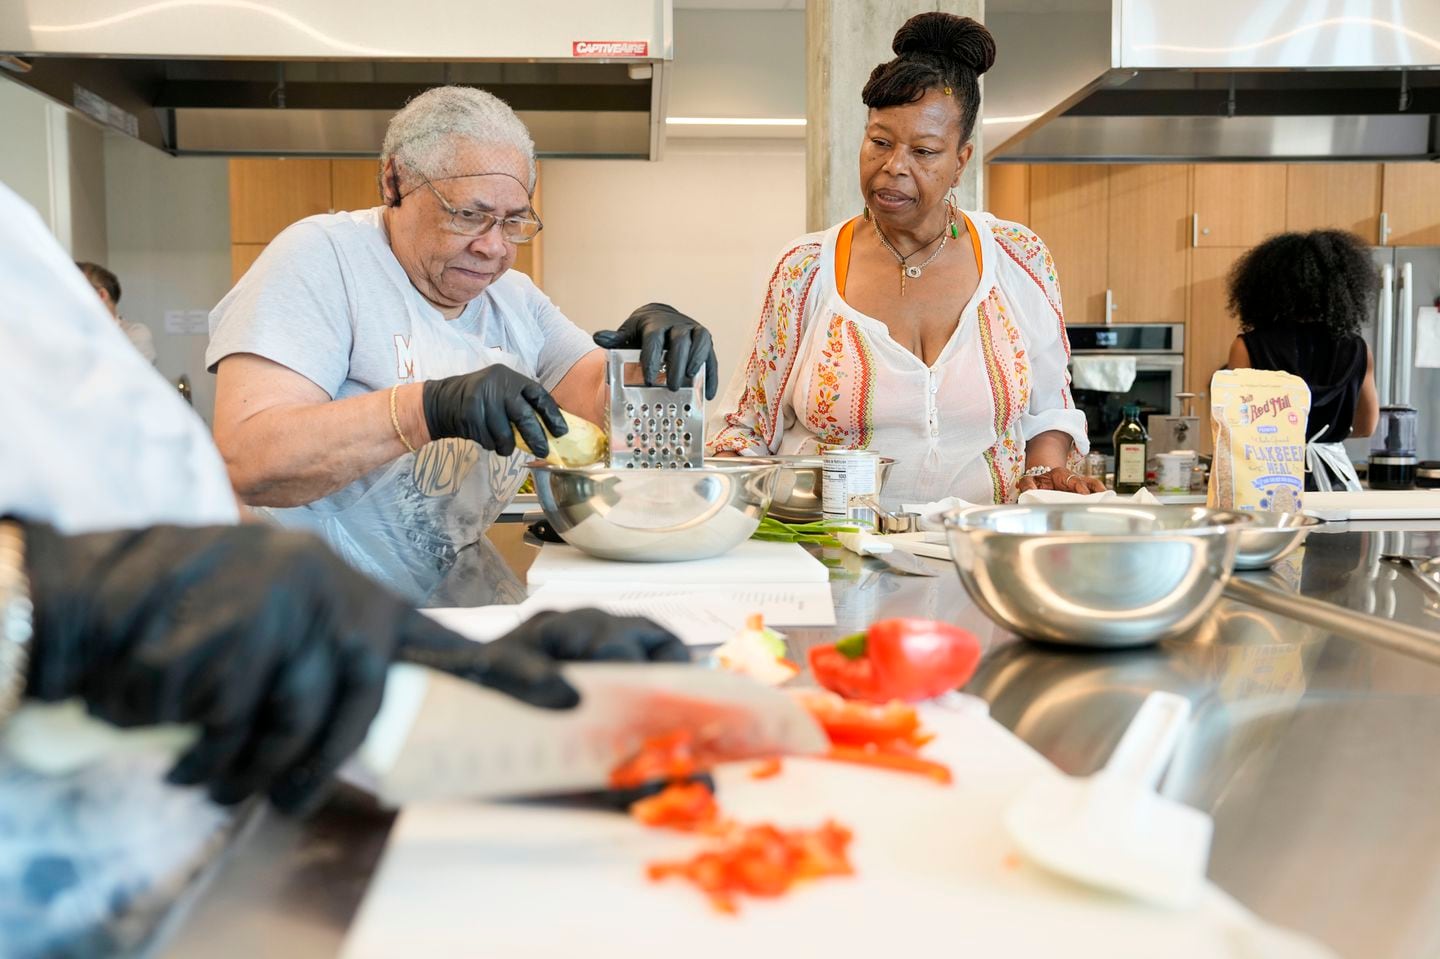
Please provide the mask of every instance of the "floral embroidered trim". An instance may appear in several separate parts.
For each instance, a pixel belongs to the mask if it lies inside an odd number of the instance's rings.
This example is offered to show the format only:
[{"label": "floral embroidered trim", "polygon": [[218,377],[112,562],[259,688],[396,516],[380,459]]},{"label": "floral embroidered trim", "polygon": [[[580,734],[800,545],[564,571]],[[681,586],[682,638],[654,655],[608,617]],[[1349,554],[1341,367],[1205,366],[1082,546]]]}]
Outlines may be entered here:
[{"label": "floral embroidered trim", "polygon": [[[815,435],[820,448],[867,449],[872,435],[873,391],[872,374],[874,362],[868,343],[859,328],[839,314],[832,314],[826,328],[825,342],[813,373],[811,390],[805,414],[806,426]],[[845,398],[847,386],[849,391],[849,407],[842,416],[837,406]]]},{"label": "floral embroidered trim", "polygon": [[873,433],[873,380],[874,358],[868,342],[856,324],[850,323],[849,332],[855,353],[859,380],[852,406],[860,428],[856,448],[869,449]]}]

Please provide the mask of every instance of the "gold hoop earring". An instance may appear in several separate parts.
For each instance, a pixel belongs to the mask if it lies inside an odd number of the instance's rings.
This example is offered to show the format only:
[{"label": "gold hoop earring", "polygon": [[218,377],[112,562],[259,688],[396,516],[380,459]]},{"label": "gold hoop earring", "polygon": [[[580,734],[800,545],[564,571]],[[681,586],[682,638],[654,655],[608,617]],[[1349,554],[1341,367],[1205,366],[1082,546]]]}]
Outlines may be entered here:
[{"label": "gold hoop earring", "polygon": [[869,210],[868,204],[863,207],[863,219],[868,222],[872,219],[871,211]]}]

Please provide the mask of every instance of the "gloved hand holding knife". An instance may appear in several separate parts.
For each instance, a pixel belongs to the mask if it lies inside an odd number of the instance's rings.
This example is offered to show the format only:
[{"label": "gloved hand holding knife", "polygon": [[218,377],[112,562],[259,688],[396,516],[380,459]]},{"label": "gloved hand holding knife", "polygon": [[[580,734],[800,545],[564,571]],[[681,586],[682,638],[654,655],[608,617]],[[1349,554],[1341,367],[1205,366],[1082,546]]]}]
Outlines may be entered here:
[{"label": "gloved hand holding knife", "polygon": [[688,652],[678,639],[646,619],[613,617],[595,610],[537,616],[491,644],[476,644],[444,629],[351,568],[309,535],[258,525],[209,528],[158,527],[137,531],[66,536],[43,524],[22,523],[34,622],[25,694],[47,702],[80,696],[93,715],[122,727],[169,723],[199,726],[202,735],[168,774],[173,783],[207,785],[214,800],[230,804],[264,791],[282,811],[305,812],[317,806],[336,769],[360,746],[381,702],[388,666],[397,660],[440,669],[540,707],[560,710],[576,706],[580,697],[558,672],[565,659],[688,661]]}]

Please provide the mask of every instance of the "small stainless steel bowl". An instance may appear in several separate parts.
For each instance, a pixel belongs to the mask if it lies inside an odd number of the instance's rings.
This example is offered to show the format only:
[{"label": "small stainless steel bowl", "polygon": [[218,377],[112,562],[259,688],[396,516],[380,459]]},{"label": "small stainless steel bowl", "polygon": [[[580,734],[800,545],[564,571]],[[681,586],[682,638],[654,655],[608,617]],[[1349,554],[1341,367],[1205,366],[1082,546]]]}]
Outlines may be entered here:
[{"label": "small stainless steel bowl", "polygon": [[1234,566],[1238,570],[1254,570],[1269,567],[1300,547],[1312,529],[1323,524],[1323,520],[1302,514],[1257,511],[1246,513],[1252,520],[1241,528]]},{"label": "small stainless steel bowl", "polygon": [[1248,521],[1243,514],[1188,506],[1094,505],[1036,505],[963,508],[945,515],[947,537],[963,586],[982,611],[999,624],[1032,639],[1096,647],[1131,647],[1178,635],[1194,627],[1212,609],[1231,573],[1240,527]]},{"label": "small stainless steel bowl", "polygon": [[[764,462],[780,464],[780,471],[774,496],[767,515],[784,522],[797,523],[819,521],[823,516],[823,459],[817,455],[786,455],[763,457],[745,457],[743,462]],[[894,458],[880,456],[879,461],[877,494],[882,491],[890,470],[894,463]]]},{"label": "small stainless steel bowl", "polygon": [[530,464],[539,504],[558,536],[582,551],[604,559],[640,562],[667,562],[710,558],[729,551],[754,533],[771,501],[779,471],[777,464],[732,458],[710,459],[699,469],[561,468],[538,461]]}]

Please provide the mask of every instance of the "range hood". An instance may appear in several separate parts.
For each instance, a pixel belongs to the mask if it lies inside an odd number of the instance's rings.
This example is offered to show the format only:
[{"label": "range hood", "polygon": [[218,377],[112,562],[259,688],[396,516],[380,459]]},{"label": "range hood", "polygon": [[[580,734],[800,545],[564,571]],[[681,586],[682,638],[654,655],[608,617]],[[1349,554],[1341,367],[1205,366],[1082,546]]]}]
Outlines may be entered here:
[{"label": "range hood", "polygon": [[1440,0],[1025,0],[988,0],[986,21],[996,36],[999,58],[985,86],[987,162],[1144,162],[1382,160],[1434,160],[1440,157]]},{"label": "range hood", "polygon": [[338,0],[12,0],[0,4],[0,76],[20,82],[77,111],[173,154],[368,156],[377,155],[388,118],[409,99],[429,87],[452,83],[481,86],[507,101],[528,125],[541,156],[657,158],[663,141],[666,83],[673,47],[672,0],[406,0],[397,4],[361,4]]}]

